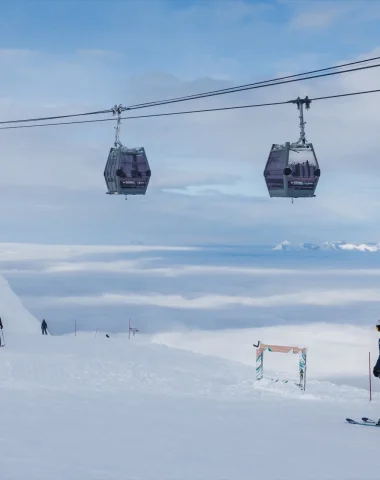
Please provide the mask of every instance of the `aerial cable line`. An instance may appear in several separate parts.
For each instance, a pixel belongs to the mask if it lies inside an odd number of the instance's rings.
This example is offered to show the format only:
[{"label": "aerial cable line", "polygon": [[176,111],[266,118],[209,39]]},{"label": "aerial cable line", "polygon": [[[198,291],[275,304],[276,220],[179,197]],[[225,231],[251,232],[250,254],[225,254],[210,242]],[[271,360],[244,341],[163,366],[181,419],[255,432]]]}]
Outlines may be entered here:
[{"label": "aerial cable line", "polygon": [[0,121],[0,124],[16,123],[31,122],[48,120],[52,120],[66,118],[82,116],[96,115],[109,113],[113,113],[113,109],[107,109],[109,110],[105,110],[89,112],[74,114],[61,115],[55,116],[45,117],[31,118],[19,120]]},{"label": "aerial cable line", "polygon": [[[374,68],[380,67],[380,64],[359,67],[336,72],[322,73],[317,75],[305,76],[310,74],[343,67],[351,65],[380,59],[380,57],[374,57],[369,59],[343,64],[338,66],[328,67],[312,71],[264,81],[218,90],[182,97],[158,101],[132,105],[127,107],[120,106],[105,110],[73,114],[13,120],[4,121],[0,121],[0,125],[4,124],[23,123],[40,121],[55,120],[74,117],[104,114],[111,113],[115,114],[118,110],[125,111],[164,105],[185,101],[206,98],[213,96],[239,92],[243,91],[269,87],[279,85],[318,78],[347,73]],[[298,78],[302,76],[304,78]]]},{"label": "aerial cable line", "polygon": [[[204,109],[162,113],[120,117],[120,119],[127,120],[134,119],[159,117],[190,114],[232,110],[252,108],[284,105],[293,103],[297,100],[289,100],[287,101],[274,102],[257,104],[249,104],[237,106],[224,107]],[[28,125],[6,126],[0,127],[0,130],[41,127],[65,125],[106,122],[111,121],[116,121],[112,118],[107,118],[105,119],[83,120],[63,122]],[[332,95],[310,98],[309,101],[314,101],[332,99],[360,95],[376,93],[380,93],[380,89],[363,91]]]},{"label": "aerial cable line", "polygon": [[[331,72],[326,74],[316,75],[312,75],[321,72],[325,72],[329,70],[341,68],[347,66],[363,63],[380,59],[380,56],[363,60],[352,62],[336,66],[328,67],[307,72],[275,78],[223,89],[215,90],[207,92],[169,99],[143,103],[132,105],[128,107],[122,107],[127,110],[150,107],[190,100],[205,98],[212,96],[234,93],[251,89],[262,88],[294,82],[327,76],[335,75],[372,68],[380,66],[379,64],[344,70],[345,71]],[[304,78],[297,78],[311,74],[311,76]]]}]

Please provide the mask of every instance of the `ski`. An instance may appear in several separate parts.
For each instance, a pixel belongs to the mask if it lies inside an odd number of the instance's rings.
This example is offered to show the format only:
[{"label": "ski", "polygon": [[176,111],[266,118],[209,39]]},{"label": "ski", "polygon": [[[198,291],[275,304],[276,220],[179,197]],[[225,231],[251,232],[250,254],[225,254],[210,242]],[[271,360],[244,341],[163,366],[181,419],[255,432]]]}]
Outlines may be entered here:
[{"label": "ski", "polygon": [[376,421],[371,419],[367,417],[362,417],[362,421],[366,422],[367,423],[376,423],[374,424],[378,423]]},{"label": "ski", "polygon": [[[372,426],[376,427],[380,427],[380,424],[378,424],[372,420],[366,417],[364,417],[363,416],[362,421],[357,421],[350,418],[346,418],[346,421],[351,424],[357,425]],[[366,420],[363,419],[365,418]]]}]

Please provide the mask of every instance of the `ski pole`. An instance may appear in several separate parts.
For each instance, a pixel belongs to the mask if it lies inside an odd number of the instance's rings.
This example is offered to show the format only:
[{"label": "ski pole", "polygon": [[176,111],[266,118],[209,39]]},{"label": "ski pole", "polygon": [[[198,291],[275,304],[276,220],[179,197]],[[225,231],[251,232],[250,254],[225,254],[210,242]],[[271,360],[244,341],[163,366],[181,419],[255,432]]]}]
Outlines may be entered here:
[{"label": "ski pole", "polygon": [[371,386],[372,388],[371,381],[371,357],[370,359],[371,355],[369,351],[369,386],[370,402],[372,399],[372,390]]}]

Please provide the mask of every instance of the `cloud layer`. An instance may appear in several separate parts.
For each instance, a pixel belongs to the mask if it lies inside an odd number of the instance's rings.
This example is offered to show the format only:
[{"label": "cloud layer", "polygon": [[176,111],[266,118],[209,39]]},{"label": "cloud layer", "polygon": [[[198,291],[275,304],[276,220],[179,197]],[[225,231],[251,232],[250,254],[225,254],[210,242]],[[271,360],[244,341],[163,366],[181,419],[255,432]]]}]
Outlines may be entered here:
[{"label": "cloud layer", "polygon": [[380,289],[355,289],[333,290],[302,290],[288,294],[257,297],[218,295],[206,295],[193,298],[187,298],[181,295],[170,295],[148,294],[144,295],[130,294],[120,294],[104,293],[100,295],[86,296],[56,297],[40,297],[36,302],[41,305],[80,305],[89,306],[142,305],[169,308],[215,310],[237,306],[262,307],[297,306],[301,305],[320,306],[332,306],[343,305],[347,306],[357,303],[380,302]]},{"label": "cloud layer", "polygon": [[380,255],[361,252],[331,252],[315,251],[277,252],[268,247],[224,247],[182,248],[159,246],[146,249],[139,245],[126,246],[122,248],[105,246],[36,246],[2,245],[0,259],[1,272],[9,281],[11,286],[37,318],[47,317],[54,333],[71,331],[76,321],[78,330],[104,329],[110,331],[125,331],[130,317],[145,332],[176,330],[183,328],[217,329],[295,323],[324,321],[365,323],[369,318],[376,318],[380,293],[375,280],[380,277]]}]

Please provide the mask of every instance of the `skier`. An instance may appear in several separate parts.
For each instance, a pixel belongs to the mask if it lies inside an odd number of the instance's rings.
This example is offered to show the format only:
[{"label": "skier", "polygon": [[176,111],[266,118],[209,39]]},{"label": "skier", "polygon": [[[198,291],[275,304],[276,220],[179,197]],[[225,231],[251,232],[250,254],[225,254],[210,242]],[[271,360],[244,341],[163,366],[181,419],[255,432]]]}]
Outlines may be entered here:
[{"label": "skier", "polygon": [[[352,424],[365,425],[372,425],[376,427],[380,427],[380,417],[377,422],[368,418],[369,417],[362,417],[362,422],[358,422],[349,418],[345,418],[347,419],[345,420]],[[380,337],[378,340],[379,352],[379,356],[374,367],[373,368],[373,374],[376,378],[380,378]],[[376,325],[376,329],[380,334],[380,321],[378,321]]]},{"label": "skier", "polygon": [[44,318],[41,325],[42,335],[47,335],[47,324]]},{"label": "skier", "polygon": [[[3,330],[3,326],[2,321],[0,316],[0,329]],[[1,341],[1,335],[0,338],[0,348],[2,346]]]},{"label": "skier", "polygon": [[[379,356],[375,365],[373,369],[373,375],[378,378],[380,375],[380,337],[378,341],[379,349]],[[376,326],[376,329],[379,333],[380,331],[380,321],[379,321]]]}]

